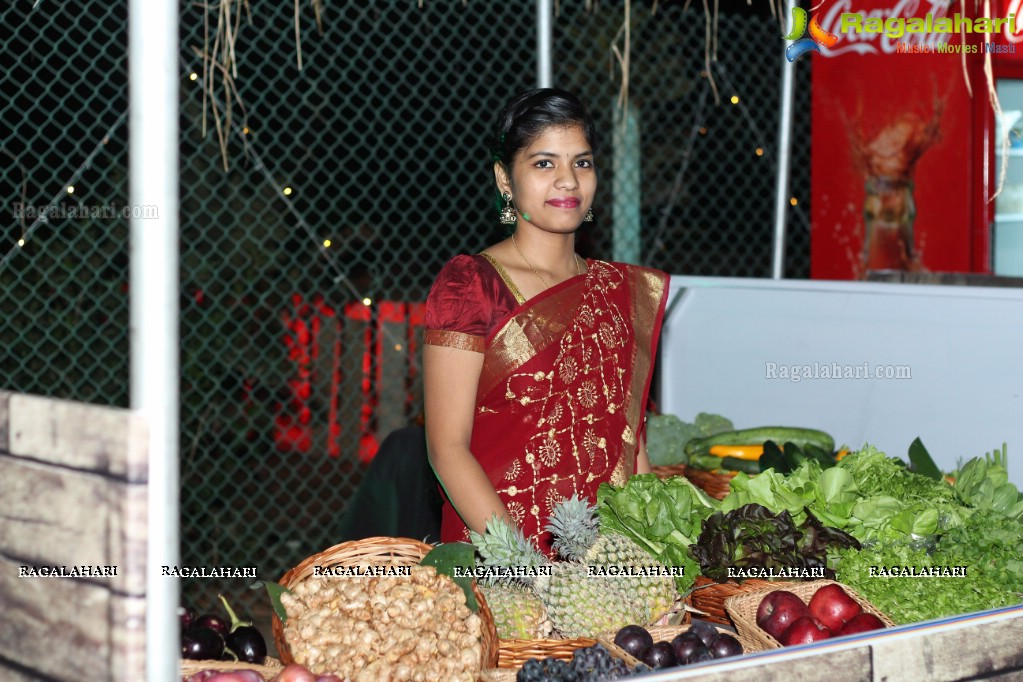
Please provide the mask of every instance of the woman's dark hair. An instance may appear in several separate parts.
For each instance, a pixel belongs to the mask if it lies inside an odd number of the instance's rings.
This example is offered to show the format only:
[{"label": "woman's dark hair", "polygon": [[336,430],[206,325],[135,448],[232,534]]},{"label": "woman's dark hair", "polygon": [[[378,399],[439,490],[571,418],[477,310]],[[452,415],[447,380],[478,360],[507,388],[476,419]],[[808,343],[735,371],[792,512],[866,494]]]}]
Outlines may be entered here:
[{"label": "woman's dark hair", "polygon": [[546,129],[579,125],[592,151],[596,155],[598,143],[595,124],[584,106],[576,96],[564,90],[552,88],[527,90],[513,98],[500,112],[493,135],[489,143],[491,155],[494,161],[501,161],[509,171],[516,154],[540,137]]}]

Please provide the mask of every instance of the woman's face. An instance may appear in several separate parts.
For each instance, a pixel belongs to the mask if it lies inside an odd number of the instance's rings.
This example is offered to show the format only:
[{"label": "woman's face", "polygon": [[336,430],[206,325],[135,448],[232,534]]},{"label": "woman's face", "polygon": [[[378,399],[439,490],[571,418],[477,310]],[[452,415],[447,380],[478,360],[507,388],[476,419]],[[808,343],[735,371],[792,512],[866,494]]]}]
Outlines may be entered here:
[{"label": "woman's face", "polygon": [[510,179],[502,163],[494,164],[499,190],[512,194],[512,201],[519,214],[519,223],[525,221],[545,231],[559,233],[570,233],[578,228],[592,203],[597,183],[592,152],[580,125],[565,127],[549,128],[528,146],[520,150],[513,161]]}]

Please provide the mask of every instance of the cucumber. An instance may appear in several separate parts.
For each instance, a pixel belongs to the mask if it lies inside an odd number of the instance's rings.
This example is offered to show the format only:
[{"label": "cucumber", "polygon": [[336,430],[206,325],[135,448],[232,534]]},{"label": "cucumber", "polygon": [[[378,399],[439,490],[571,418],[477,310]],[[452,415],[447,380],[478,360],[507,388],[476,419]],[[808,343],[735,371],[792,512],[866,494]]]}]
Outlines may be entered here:
[{"label": "cucumber", "polygon": [[834,449],[834,440],[830,435],[820,430],[790,427],[758,427],[747,429],[723,432],[710,436],[690,440],[685,447],[686,454],[690,456],[709,453],[709,447],[716,445],[754,445],[772,441],[783,447],[785,443],[792,443],[802,448],[809,443],[831,453]]},{"label": "cucumber", "polygon": [[764,445],[764,452],[758,462],[759,471],[762,472],[773,468],[777,473],[786,474],[792,472],[792,466],[779,447],[772,441],[767,441]]},{"label": "cucumber", "polygon": [[815,459],[820,463],[822,468],[829,468],[835,465],[837,461],[832,451],[823,449],[814,444],[810,443],[803,448],[807,455]]}]

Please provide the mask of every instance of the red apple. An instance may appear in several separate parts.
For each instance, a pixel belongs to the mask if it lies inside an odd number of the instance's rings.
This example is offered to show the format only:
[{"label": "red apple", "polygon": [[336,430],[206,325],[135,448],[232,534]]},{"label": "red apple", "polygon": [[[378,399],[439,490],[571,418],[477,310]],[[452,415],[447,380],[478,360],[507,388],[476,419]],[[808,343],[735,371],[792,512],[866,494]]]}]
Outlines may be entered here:
[{"label": "red apple", "polygon": [[811,598],[809,604],[809,611],[811,615],[834,632],[838,632],[845,623],[862,612],[862,607],[837,584],[831,583],[818,589]]},{"label": "red apple", "polygon": [[846,622],[838,632],[838,636],[840,636],[881,629],[886,627],[882,620],[872,613],[862,612]]},{"label": "red apple", "polygon": [[794,622],[784,633],[779,641],[786,646],[804,644],[829,638],[832,636],[832,631],[815,618],[811,616],[803,616]]},{"label": "red apple", "polygon": [[756,619],[757,625],[763,629],[774,638],[780,640],[781,635],[799,618],[809,615],[808,607],[799,597],[792,593],[784,590],[774,590],[764,597],[758,607]]}]

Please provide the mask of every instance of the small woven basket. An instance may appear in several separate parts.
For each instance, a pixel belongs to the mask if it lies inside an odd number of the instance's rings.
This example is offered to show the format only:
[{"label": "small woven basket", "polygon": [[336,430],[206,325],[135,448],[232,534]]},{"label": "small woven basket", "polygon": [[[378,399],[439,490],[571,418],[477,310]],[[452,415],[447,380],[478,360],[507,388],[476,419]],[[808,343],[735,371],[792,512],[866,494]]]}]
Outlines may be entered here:
[{"label": "small woven basket", "polygon": [[[499,639],[499,648],[498,669],[518,670],[530,658],[542,659],[551,658],[570,660],[577,649],[594,645],[598,640],[593,638],[582,637],[576,638],[528,639]],[[658,619],[658,623],[667,622],[670,618],[675,617],[680,620],[681,625],[676,626],[664,625],[649,625],[645,627],[651,631],[662,629],[684,629],[691,619],[691,613],[685,608],[690,604],[688,598],[676,600],[672,608]]]},{"label": "small woven basket", "polygon": [[541,660],[545,658],[555,658],[565,660],[570,660],[577,649],[583,648],[594,645],[597,640],[589,638],[570,638],[566,639],[499,639],[499,655],[497,665],[498,669],[508,669],[517,670],[530,658]]},{"label": "small woven basket", "polygon": [[876,615],[888,628],[895,625],[892,619],[878,609],[848,586],[829,580],[814,581],[784,584],[773,583],[770,587],[742,593],[728,598],[725,603],[726,609],[735,624],[744,646],[748,643],[756,647],[756,651],[781,648],[782,644],[756,624],[756,614],[761,600],[768,594],[776,590],[783,589],[797,595],[807,605],[814,593],[823,586],[830,584],[838,584],[862,607],[863,611]]},{"label": "small woven basket", "polygon": [[[663,626],[647,627],[646,629],[651,635],[654,642],[670,642],[677,636],[692,629],[690,624],[680,626]],[[598,636],[598,641],[608,649],[613,655],[624,660],[631,668],[641,662],[615,644],[614,640],[616,633],[607,633]],[[726,628],[720,627],[714,627],[718,632],[728,634],[735,637],[736,633]],[[737,638],[743,646],[744,654],[752,651],[741,639]]]},{"label": "small woven basket", "polygon": [[745,579],[741,583],[731,580],[720,583],[701,575],[696,578],[694,584],[695,588],[689,596],[692,608],[699,612],[698,617],[711,623],[725,625],[732,625],[733,621],[726,610],[726,601],[731,597],[775,586],[787,586],[799,583],[785,582],[775,582],[758,579]]},{"label": "small woven basket", "polygon": [[666,466],[652,466],[650,471],[663,480],[675,476],[683,476],[714,499],[722,500],[730,491],[730,482],[737,472],[722,472],[718,473],[699,469],[682,464]]},{"label": "small woven basket", "polygon": [[[409,566],[418,564],[433,547],[426,543],[411,538],[374,537],[339,544],[307,558],[290,570],[280,579],[279,584],[290,589],[313,574],[314,567],[374,566],[379,565]],[[498,659],[498,640],[493,617],[483,595],[474,581],[473,590],[479,606],[478,614],[482,622],[482,643],[481,670],[495,667]],[[272,623],[273,637],[281,660],[285,665],[294,661],[284,633],[284,626],[274,612]]]},{"label": "small woven basket", "polygon": [[252,670],[256,672],[265,680],[270,680],[283,670],[283,664],[276,659],[268,656],[262,665],[248,663],[213,660],[203,660],[181,659],[179,668],[180,676],[186,678],[197,673],[207,670],[222,672],[240,670]]},{"label": "small woven basket", "polygon": [[[570,660],[575,650],[600,643],[614,656],[623,660],[630,668],[634,668],[640,661],[613,643],[616,633],[602,633],[595,639],[553,640],[517,640],[523,642],[539,642],[544,644],[530,648],[527,644],[517,651],[522,656],[521,660],[516,660],[514,666],[501,666],[497,669],[485,671],[481,678],[486,682],[515,682],[517,669],[529,658],[541,659],[551,657]],[[689,630],[692,625],[680,625],[678,626],[649,626],[645,628],[656,642],[662,641],[671,642],[676,636]],[[717,626],[717,631],[735,636],[733,631]],[[737,638],[743,645],[744,653],[753,652],[741,638]],[[565,643],[559,647],[554,644],[557,642]]]}]

